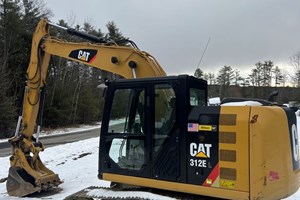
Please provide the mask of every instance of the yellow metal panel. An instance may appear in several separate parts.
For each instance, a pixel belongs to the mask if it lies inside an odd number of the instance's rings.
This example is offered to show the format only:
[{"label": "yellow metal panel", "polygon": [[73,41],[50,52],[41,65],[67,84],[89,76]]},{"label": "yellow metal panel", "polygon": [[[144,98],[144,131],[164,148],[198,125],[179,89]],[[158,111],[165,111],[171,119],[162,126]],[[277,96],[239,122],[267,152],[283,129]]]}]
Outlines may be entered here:
[{"label": "yellow metal panel", "polygon": [[234,132],[219,132],[219,143],[235,144],[236,144],[236,133]]},{"label": "yellow metal panel", "polygon": [[263,198],[266,199],[280,199],[290,195],[299,189],[299,171],[293,171],[291,146],[290,141],[288,121],[285,112],[282,108],[273,106],[274,107],[252,107],[250,118],[256,118],[250,126],[250,172],[251,176],[250,181],[250,193],[251,199]]},{"label": "yellow metal panel", "polygon": [[[168,190],[181,192],[201,195],[205,196],[209,196],[228,199],[237,199],[241,200],[246,199],[244,200],[249,199],[248,192],[237,191],[210,187],[197,186],[197,185],[179,183],[166,181],[136,177],[120,175],[113,174],[107,173],[103,173],[103,179],[106,180],[120,183],[149,187],[153,187],[155,188]],[[230,183],[232,182],[227,182]]]},{"label": "yellow metal panel", "polygon": [[[228,158],[229,161],[220,160],[219,164],[221,173],[220,176],[220,187],[223,188],[234,190],[249,192],[249,141],[248,143],[249,135],[249,119],[250,107],[244,106],[236,106],[232,107],[222,106],[221,109],[221,119],[219,130],[223,134],[222,137],[227,133],[235,133],[235,143],[219,143],[219,154],[221,159],[221,152],[227,151],[231,152],[235,151],[235,162],[232,162],[233,158],[230,159]],[[226,116],[230,116],[230,118],[226,118]],[[237,179],[235,180],[229,180],[231,179]]]}]

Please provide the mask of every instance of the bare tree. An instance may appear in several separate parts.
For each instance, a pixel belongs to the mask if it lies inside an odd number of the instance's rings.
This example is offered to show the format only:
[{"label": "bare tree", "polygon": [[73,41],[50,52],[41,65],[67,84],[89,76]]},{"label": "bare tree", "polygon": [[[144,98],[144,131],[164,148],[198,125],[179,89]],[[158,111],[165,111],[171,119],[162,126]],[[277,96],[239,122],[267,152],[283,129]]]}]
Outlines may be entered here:
[{"label": "bare tree", "polygon": [[264,65],[260,62],[259,62],[255,64],[256,68],[253,69],[252,68],[251,73],[248,78],[249,78],[249,80],[253,87],[254,86],[259,86],[257,87],[261,86],[262,78],[261,73],[262,69],[262,65]]},{"label": "bare tree", "polygon": [[243,80],[243,79],[240,75],[240,71],[237,69],[235,69],[234,72],[234,83],[237,87],[237,85],[241,85],[240,84]]},{"label": "bare tree", "polygon": [[215,74],[213,73],[204,73],[203,79],[207,81],[209,85],[213,85],[216,84]]},{"label": "bare tree", "polygon": [[273,71],[273,75],[275,82],[275,87],[277,87],[277,86],[282,84],[283,86],[284,77],[281,69],[277,66],[273,69],[272,73]]},{"label": "bare tree", "polygon": [[291,76],[293,82],[296,87],[300,87],[300,51],[294,54],[294,55],[290,57],[290,64],[293,66],[294,70],[294,75],[292,75],[292,78]]},{"label": "bare tree", "polygon": [[283,80],[282,81],[282,86],[285,87],[286,83],[287,83],[289,78],[288,71],[283,68],[282,71]]}]

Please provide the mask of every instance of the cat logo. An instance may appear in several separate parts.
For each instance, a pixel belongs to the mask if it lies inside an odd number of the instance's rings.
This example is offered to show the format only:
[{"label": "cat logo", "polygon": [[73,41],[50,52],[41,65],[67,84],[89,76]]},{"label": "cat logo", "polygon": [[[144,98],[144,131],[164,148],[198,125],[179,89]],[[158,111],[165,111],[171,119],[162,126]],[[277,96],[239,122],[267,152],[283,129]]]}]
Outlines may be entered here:
[{"label": "cat logo", "polygon": [[83,61],[87,62],[90,54],[90,52],[86,52],[86,51],[79,50],[78,53],[78,59]]},{"label": "cat logo", "polygon": [[299,155],[300,157],[299,145],[299,141],[297,127],[297,121],[296,116],[294,111],[289,108],[283,108],[286,113],[288,121],[290,139],[291,153],[292,162],[294,171],[298,170],[300,167],[300,162]]},{"label": "cat logo", "polygon": [[190,146],[190,154],[192,157],[205,158],[210,158],[210,150],[212,146],[212,144],[207,144],[201,143],[197,144],[195,143],[191,143]]},{"label": "cat logo", "polygon": [[89,63],[91,63],[96,59],[97,51],[98,50],[90,49],[76,49],[78,50],[73,50],[69,55],[69,57],[74,59]]},{"label": "cat logo", "polygon": [[292,151],[293,157],[295,162],[298,162],[299,160],[299,146],[298,137],[297,128],[295,124],[293,124],[291,128],[292,140],[292,145],[293,153]]}]

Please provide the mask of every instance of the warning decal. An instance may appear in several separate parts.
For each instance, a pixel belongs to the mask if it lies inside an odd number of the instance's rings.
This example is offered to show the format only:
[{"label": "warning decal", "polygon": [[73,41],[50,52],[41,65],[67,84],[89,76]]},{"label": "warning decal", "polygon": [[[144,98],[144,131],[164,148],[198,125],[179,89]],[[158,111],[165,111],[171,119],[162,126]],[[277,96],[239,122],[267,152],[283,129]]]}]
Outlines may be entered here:
[{"label": "warning decal", "polygon": [[220,186],[224,188],[234,189],[235,187],[235,181],[221,179],[220,182]]}]

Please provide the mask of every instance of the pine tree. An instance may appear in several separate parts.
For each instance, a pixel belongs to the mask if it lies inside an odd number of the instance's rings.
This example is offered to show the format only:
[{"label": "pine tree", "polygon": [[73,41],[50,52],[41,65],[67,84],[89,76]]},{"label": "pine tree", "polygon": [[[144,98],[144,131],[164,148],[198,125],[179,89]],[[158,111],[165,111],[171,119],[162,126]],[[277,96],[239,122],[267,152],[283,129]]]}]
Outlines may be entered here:
[{"label": "pine tree", "polygon": [[0,66],[0,116],[0,138],[3,138],[8,136],[12,136],[12,130],[15,125],[15,119],[16,115],[15,108],[13,104],[13,98],[7,95],[8,94],[9,84],[8,73],[6,73],[4,68],[2,67],[4,66]]},{"label": "pine tree", "polygon": [[22,57],[19,55],[21,49],[22,41],[19,33],[21,29],[20,24],[21,13],[21,9],[20,5],[18,1],[6,0],[1,0],[0,3],[0,62],[0,123],[0,137],[4,137],[12,128],[15,124],[14,120],[16,115],[14,102],[16,95],[15,83],[17,74],[14,73],[14,68],[20,66]]},{"label": "pine tree", "polygon": [[194,73],[194,77],[199,78],[203,78],[204,76],[204,75],[203,71],[199,68],[197,68]]},{"label": "pine tree", "polygon": [[270,61],[265,61],[262,65],[261,72],[262,82],[262,86],[271,86],[272,76],[272,70],[274,65],[273,62],[269,60]]},{"label": "pine tree", "polygon": [[47,8],[46,7],[43,1],[44,0],[22,0],[23,4],[23,8],[22,24],[25,28],[25,32],[27,32],[30,37],[35,30],[36,25],[42,17],[43,18],[47,19],[52,16],[52,11]]},{"label": "pine tree", "polygon": [[227,86],[231,85],[233,80],[234,80],[234,72],[232,68],[230,67],[232,66],[227,66],[225,65],[224,67],[220,69],[217,79],[218,84],[222,85],[226,85]]},{"label": "pine tree", "polygon": [[218,74],[217,81],[220,86],[220,91],[219,93],[220,97],[224,97],[229,95],[228,93],[228,89],[229,87],[232,83],[234,79],[234,72],[231,66],[227,66],[225,65],[224,67],[220,69]]},{"label": "pine tree", "polygon": [[105,39],[111,40],[118,43],[118,41],[124,40],[125,39],[129,39],[123,36],[123,35],[115,23],[116,22],[111,21],[107,23],[106,26],[108,30],[108,32],[105,37],[107,38]]},{"label": "pine tree", "polygon": [[[1,48],[0,52],[1,63],[5,70],[9,73],[13,70],[13,66],[19,66],[20,62],[20,57],[18,53],[20,52],[22,43],[21,42],[20,32],[22,27],[20,26],[21,22],[20,17],[21,19],[21,7],[17,1],[7,0],[1,0],[0,5],[1,10],[0,11],[0,36]],[[10,78],[14,78],[14,73],[12,73]]]}]

